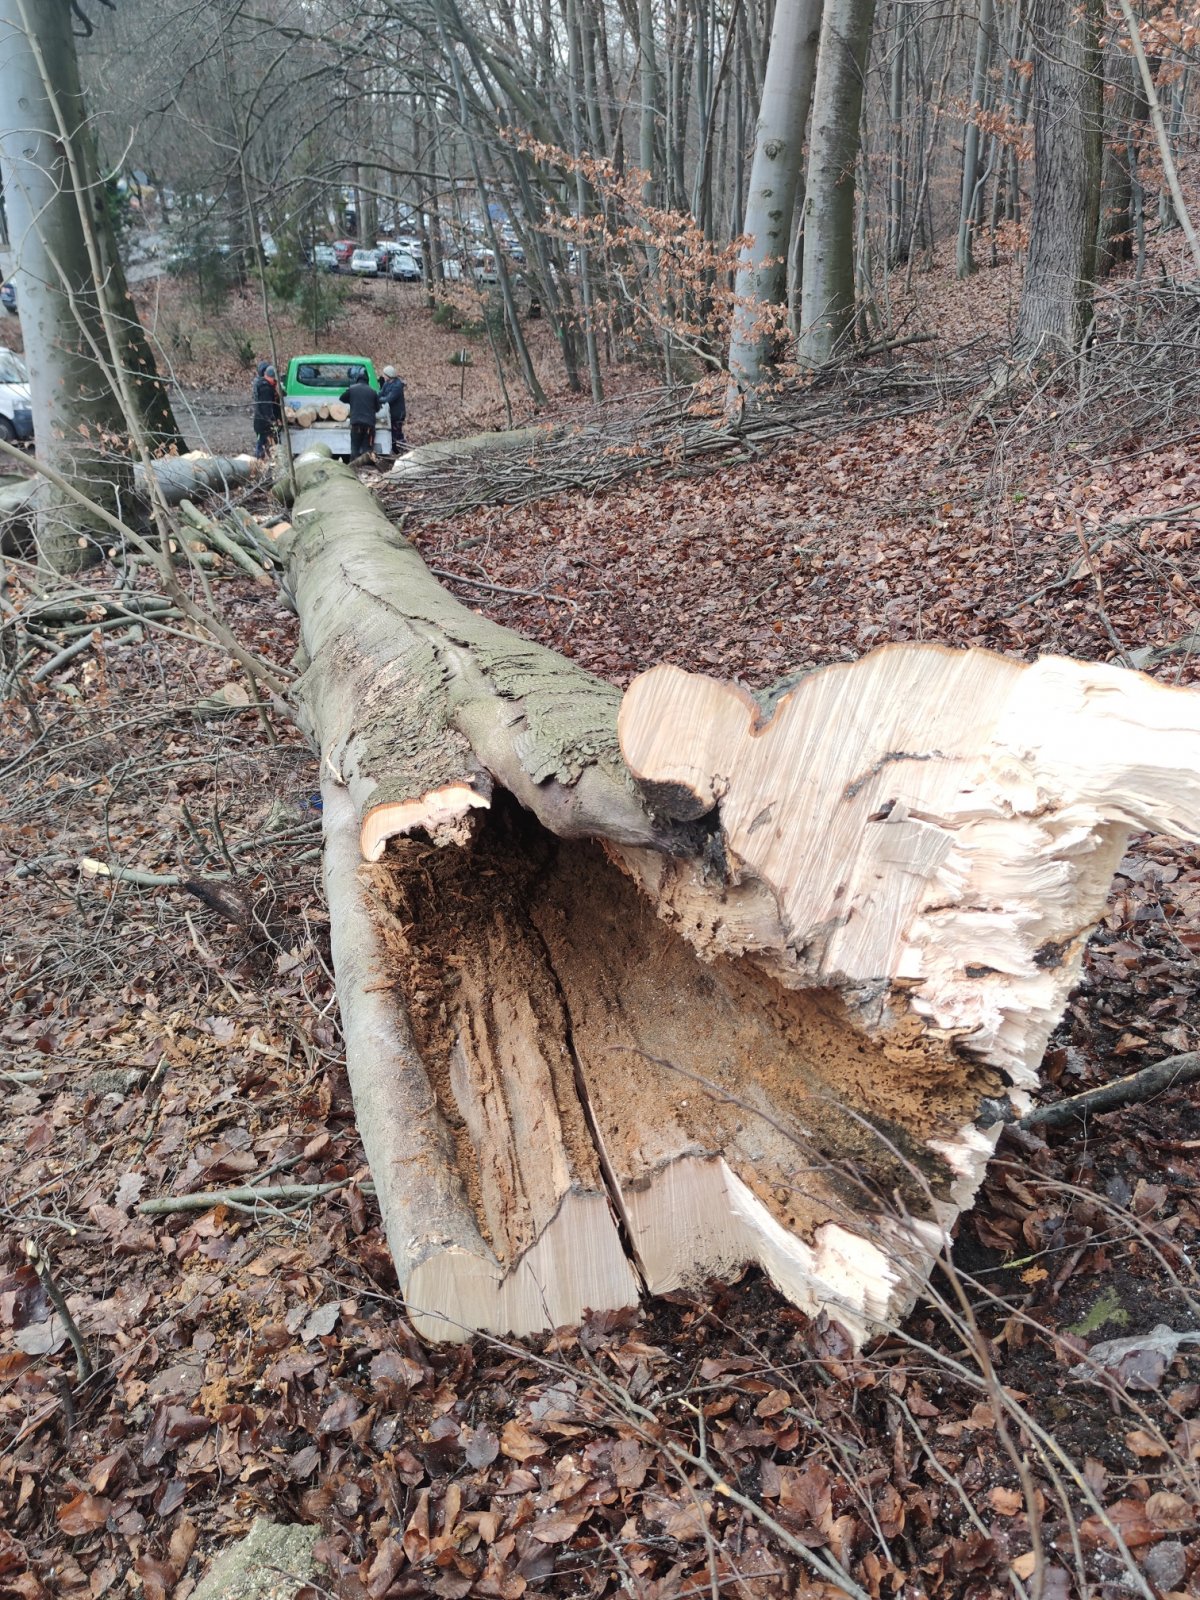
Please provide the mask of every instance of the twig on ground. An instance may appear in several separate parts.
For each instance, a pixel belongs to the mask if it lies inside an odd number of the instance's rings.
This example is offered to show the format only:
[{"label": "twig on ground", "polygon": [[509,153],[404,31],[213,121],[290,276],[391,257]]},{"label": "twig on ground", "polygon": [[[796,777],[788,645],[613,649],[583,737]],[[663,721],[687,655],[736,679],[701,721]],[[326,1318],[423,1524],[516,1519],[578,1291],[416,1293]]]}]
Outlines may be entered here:
[{"label": "twig on ground", "polygon": [[40,684],[64,666],[93,646],[103,649],[115,649],[138,641],[141,636],[141,624],[116,638],[105,641],[96,639],[92,631],[88,632],[41,665],[31,676],[31,684]]},{"label": "twig on ground", "polygon": [[1200,1078],[1200,1051],[1174,1055],[1132,1074],[1050,1105],[1035,1107],[1015,1124],[1022,1129],[1063,1126],[1072,1121],[1145,1101],[1165,1090]]},{"label": "twig on ground", "polygon": [[[267,1187],[243,1186],[219,1190],[158,1197],[141,1203],[137,1210],[144,1215],[165,1215],[174,1213],[203,1211],[220,1205],[253,1206],[260,1202],[272,1203],[305,1201],[317,1198],[351,1186],[355,1179],[349,1177],[339,1181],[320,1184],[286,1184]],[[373,1192],[372,1184],[364,1183],[360,1186],[365,1193]]]},{"label": "twig on ground", "polygon": [[574,608],[578,605],[574,599],[543,590],[535,591],[507,586],[434,567],[428,569],[438,577],[492,591],[522,597],[551,601]]},{"label": "twig on ground", "polygon": [[68,1308],[65,1296],[54,1278],[49,1257],[44,1248],[32,1239],[27,1239],[24,1248],[26,1257],[34,1268],[56,1312],[60,1318],[76,1356],[77,1378],[81,1384],[92,1375],[93,1365],[84,1340]]},{"label": "twig on ground", "polygon": [[1092,560],[1092,552],[1085,535],[1079,514],[1074,513],[1074,524],[1083,555],[1084,562],[1092,578],[1097,594],[1097,612],[1121,663],[1128,668],[1132,665],[1107,612],[1103,582]]}]

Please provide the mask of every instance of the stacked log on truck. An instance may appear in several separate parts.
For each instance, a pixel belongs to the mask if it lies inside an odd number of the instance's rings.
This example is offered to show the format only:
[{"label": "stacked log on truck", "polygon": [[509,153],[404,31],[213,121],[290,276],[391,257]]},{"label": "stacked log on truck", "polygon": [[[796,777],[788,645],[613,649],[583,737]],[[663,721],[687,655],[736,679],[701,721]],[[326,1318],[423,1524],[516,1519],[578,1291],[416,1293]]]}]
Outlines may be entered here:
[{"label": "stacked log on truck", "polygon": [[293,528],[284,556],[301,624],[305,667],[297,695],[321,755],[332,950],[357,1117],[410,1319],[425,1336],[461,1339],[478,1330],[524,1334],[759,1265],[798,1307],[829,1312],[859,1340],[905,1315],[979,1184],[1004,1122],[1024,1113],[1129,835],[1141,830],[1200,838],[1200,695],[1114,666],[904,643],[795,676],[764,693],[660,664],[622,692],[455,601],[353,473],[316,447],[296,459]]},{"label": "stacked log on truck", "polygon": [[348,405],[338,401],[329,401],[318,404],[304,405],[297,409],[288,409],[288,419],[290,426],[300,428],[309,428],[322,421],[331,421],[344,424],[349,418],[350,409]]}]

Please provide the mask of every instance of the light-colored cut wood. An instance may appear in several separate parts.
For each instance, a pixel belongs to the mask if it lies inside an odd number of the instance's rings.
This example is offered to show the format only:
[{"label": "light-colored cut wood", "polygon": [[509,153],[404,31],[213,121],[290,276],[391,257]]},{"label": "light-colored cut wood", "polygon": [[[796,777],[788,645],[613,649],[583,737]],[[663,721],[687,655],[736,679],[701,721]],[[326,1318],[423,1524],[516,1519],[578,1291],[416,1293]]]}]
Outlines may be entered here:
[{"label": "light-colored cut wood", "polygon": [[323,753],[335,967],[356,1108],[409,1307],[423,1331],[533,1330],[652,1291],[700,1285],[755,1261],[798,1306],[831,1311],[858,1340],[902,1316],[982,1177],[1008,1100],[1021,1113],[1131,830],[1200,836],[1200,696],[1115,668],[907,644],[808,674],[765,696],[665,666],[643,675],[624,695],[473,612],[445,593],[354,474],[317,446],[297,457],[293,528],[282,541],[309,662],[297,694]]},{"label": "light-colored cut wood", "polygon": [[[574,1088],[558,995],[526,942],[521,985],[493,985],[490,973],[512,932],[500,918],[460,955],[461,1011],[449,1022],[419,1007],[410,1021],[411,996],[397,979],[431,965],[422,941],[433,936],[436,916],[414,924],[396,896],[396,880],[381,878],[360,864],[358,819],[348,793],[327,775],[322,787],[326,886],[331,915],[331,939],[356,1113],[409,1315],[416,1330],[429,1338],[459,1340],[481,1329],[519,1335],[580,1320],[587,1307],[633,1304],[639,1287],[621,1242]],[[430,883],[425,867],[414,881]]]},{"label": "light-colored cut wood", "polygon": [[763,886],[778,912],[769,955],[785,950],[796,982],[875,991],[901,988],[914,1012],[1026,1088],[1034,1082],[1046,1040],[1078,975],[1086,933],[1099,915],[1128,833],[1145,828],[1194,838],[1200,830],[1200,696],[1119,668],[1048,657],[1028,666],[981,650],[955,651],[935,646],[889,646],[854,663],[813,671],[777,698],[767,712],[739,687],[664,665],[636,679],[623,700],[619,723],[622,751],[645,792],[666,809],[716,809],[729,880]]}]

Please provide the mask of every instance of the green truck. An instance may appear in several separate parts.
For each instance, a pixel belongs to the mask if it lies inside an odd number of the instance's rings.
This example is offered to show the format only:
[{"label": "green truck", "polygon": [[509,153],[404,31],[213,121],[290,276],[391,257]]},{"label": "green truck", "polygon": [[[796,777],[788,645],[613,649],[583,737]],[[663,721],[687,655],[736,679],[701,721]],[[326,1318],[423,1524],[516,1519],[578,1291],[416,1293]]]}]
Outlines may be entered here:
[{"label": "green truck", "polygon": [[[292,357],[288,364],[283,390],[283,402],[288,414],[289,425],[288,434],[293,455],[300,454],[313,443],[321,442],[327,445],[333,455],[348,458],[351,453],[349,423],[315,416],[308,426],[299,427],[293,419],[302,411],[308,413],[337,400],[351,384],[363,378],[378,392],[380,384],[374,365],[369,358],[355,355],[315,353]],[[384,407],[377,413],[375,454],[392,454],[392,441],[388,410]]]}]

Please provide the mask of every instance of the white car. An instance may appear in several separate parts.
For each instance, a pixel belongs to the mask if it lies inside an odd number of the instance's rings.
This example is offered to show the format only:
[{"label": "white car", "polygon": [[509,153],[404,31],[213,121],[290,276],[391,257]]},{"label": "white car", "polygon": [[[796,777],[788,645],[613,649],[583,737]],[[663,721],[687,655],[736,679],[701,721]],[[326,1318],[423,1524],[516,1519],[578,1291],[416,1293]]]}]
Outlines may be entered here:
[{"label": "white car", "polygon": [[350,270],[353,274],[366,277],[376,277],[378,273],[378,259],[377,252],[372,249],[359,248],[354,250],[349,263]]},{"label": "white car", "polygon": [[34,431],[27,369],[18,356],[8,349],[0,348],[0,438],[8,443],[30,440]]}]

